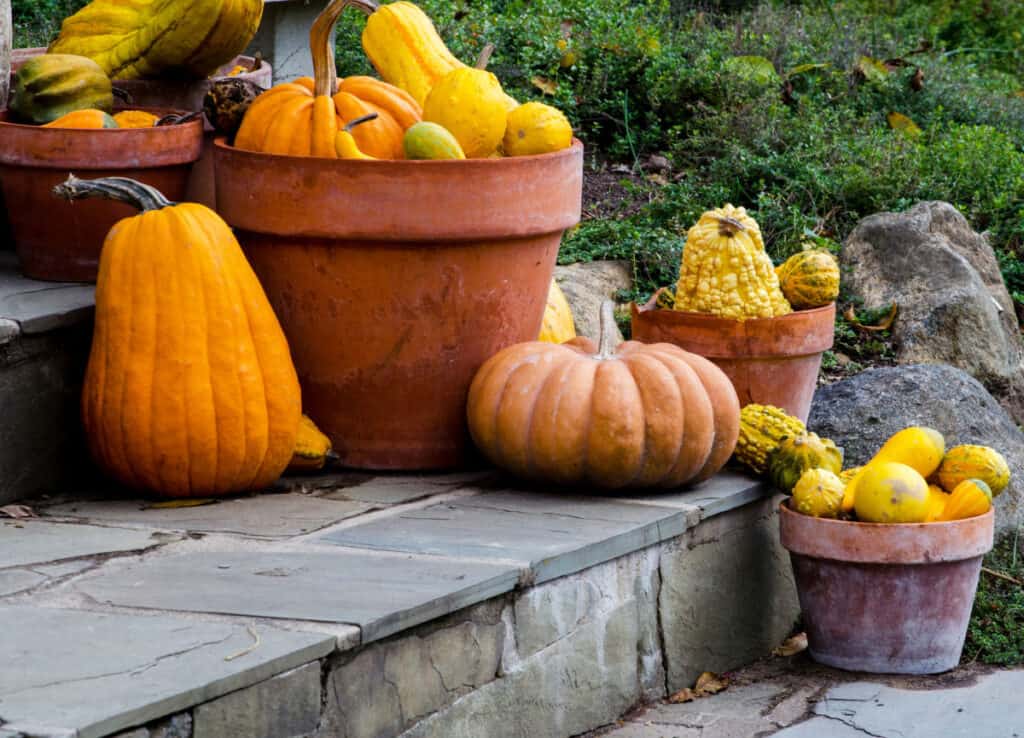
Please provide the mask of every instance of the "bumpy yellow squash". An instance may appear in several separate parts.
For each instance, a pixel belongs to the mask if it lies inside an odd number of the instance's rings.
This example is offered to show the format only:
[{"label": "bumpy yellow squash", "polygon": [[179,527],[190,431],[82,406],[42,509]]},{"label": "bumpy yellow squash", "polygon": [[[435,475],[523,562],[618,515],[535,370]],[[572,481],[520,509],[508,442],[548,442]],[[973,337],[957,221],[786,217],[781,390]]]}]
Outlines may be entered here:
[{"label": "bumpy yellow squash", "polygon": [[991,508],[992,500],[992,491],[984,481],[973,479],[962,481],[950,494],[949,499],[939,520],[949,521],[968,518],[984,514]]},{"label": "bumpy yellow squash", "polygon": [[836,518],[839,512],[844,490],[844,485],[832,471],[825,469],[808,469],[799,478],[793,488],[791,504],[799,513],[816,517]]},{"label": "bumpy yellow squash", "polygon": [[771,479],[776,488],[785,493],[790,493],[803,474],[810,469],[825,469],[836,475],[841,472],[843,457],[842,451],[829,439],[822,439],[816,434],[809,432],[784,439],[770,455],[768,467]]},{"label": "bumpy yellow squash", "polygon": [[553,343],[563,343],[577,336],[574,321],[570,306],[564,294],[553,278],[550,286],[540,334],[537,340]]},{"label": "bumpy yellow squash", "polygon": [[113,79],[129,79],[153,77],[175,73],[201,78],[209,75],[243,51],[258,29],[264,0],[98,0],[94,0],[64,21],[60,33],[50,47],[50,52],[75,54],[92,58]]},{"label": "bumpy yellow squash", "polygon": [[29,59],[19,68],[14,77],[13,92],[10,109],[17,119],[34,124],[46,124],[77,110],[94,109],[110,113],[113,105],[112,82],[102,69],[92,60],[84,57],[67,54],[44,54]]},{"label": "bumpy yellow squash", "polygon": [[805,434],[807,430],[803,422],[777,407],[752,403],[745,406],[741,409],[739,435],[734,455],[738,461],[759,474],[764,474],[767,470],[769,457],[784,439]]},{"label": "bumpy yellow squash", "polygon": [[738,319],[775,317],[791,313],[792,309],[780,290],[777,276],[765,250],[759,226],[744,209],[727,205],[723,208],[705,212],[688,233],[683,253],[679,279],[675,291],[674,309],[684,311],[713,314],[721,317]]},{"label": "bumpy yellow squash", "polygon": [[776,269],[782,293],[794,309],[806,309],[824,306],[836,300],[839,294],[840,272],[836,258],[826,251],[818,250],[807,250],[793,255]]},{"label": "bumpy yellow squash", "polygon": [[961,445],[950,449],[943,459],[937,473],[938,482],[946,491],[951,491],[966,479],[979,479],[986,483],[995,497],[1001,494],[1010,482],[1010,469],[1004,457],[992,448],[979,445]]}]

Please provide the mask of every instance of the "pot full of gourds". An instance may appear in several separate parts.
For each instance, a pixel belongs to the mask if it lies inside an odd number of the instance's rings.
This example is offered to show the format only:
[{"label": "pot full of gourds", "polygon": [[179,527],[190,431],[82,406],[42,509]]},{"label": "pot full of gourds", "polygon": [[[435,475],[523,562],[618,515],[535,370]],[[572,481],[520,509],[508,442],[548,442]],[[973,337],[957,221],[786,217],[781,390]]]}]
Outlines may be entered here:
[{"label": "pot full of gourds", "polygon": [[674,289],[662,289],[644,306],[632,305],[632,332],[635,339],[648,342],[666,341],[711,359],[732,379],[742,405],[751,403],[778,406],[805,421],[808,415],[823,353],[833,345],[835,301],[839,293],[840,272],[835,258],[825,250],[809,248],[797,253],[775,268],[768,256],[758,224],[742,207],[727,206],[704,213],[687,234],[678,281]]},{"label": "pot full of gourds", "polygon": [[1010,469],[999,451],[982,445],[962,444],[949,448],[943,435],[930,427],[908,426],[885,441],[865,465],[843,468],[843,452],[830,440],[809,432],[801,421],[777,407],[753,404],[742,408],[735,459],[790,496],[780,506],[781,543],[789,550],[812,658],[838,668],[869,672],[923,674],[949,670],[959,662],[984,553],[992,548],[994,524],[993,500],[1010,484]]},{"label": "pot full of gourds", "polygon": [[[471,453],[465,410],[470,381],[484,361],[506,346],[535,339],[540,332],[561,234],[580,219],[583,150],[562,113],[541,103],[520,104],[505,94],[496,76],[485,70],[486,52],[475,67],[463,64],[448,51],[427,15],[410,2],[377,6],[367,0],[332,0],[315,21],[309,37],[315,77],[278,85],[218,117],[227,135],[215,144],[217,209],[235,231],[287,335],[305,398],[344,465],[363,468],[398,469],[453,467]],[[380,75],[337,78],[330,32],[343,10],[351,5],[369,14],[361,44]]]}]

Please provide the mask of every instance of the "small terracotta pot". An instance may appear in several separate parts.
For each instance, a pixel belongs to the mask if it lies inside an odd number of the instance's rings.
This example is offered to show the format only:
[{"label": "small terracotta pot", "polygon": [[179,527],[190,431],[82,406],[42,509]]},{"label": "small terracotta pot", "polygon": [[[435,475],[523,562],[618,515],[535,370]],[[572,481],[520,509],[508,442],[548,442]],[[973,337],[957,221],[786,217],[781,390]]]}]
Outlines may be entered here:
[{"label": "small terracotta pot", "polygon": [[953,669],[960,661],[983,556],[993,545],[994,514],[991,509],[984,515],[956,521],[919,524],[874,524],[816,518],[793,512],[784,501],[780,507],[781,544],[789,550],[811,655],[817,662],[848,670],[880,673],[929,674]]},{"label": "small terracotta pot", "polygon": [[[225,75],[237,65],[250,70],[239,74],[238,78],[250,81],[265,89],[272,85],[272,66],[264,61],[254,70],[255,58],[243,55],[235,57],[207,79],[155,79],[115,80],[114,85],[127,93],[132,99],[125,107],[133,109],[140,107],[190,111],[202,111],[204,98],[214,80]],[[215,210],[215,192],[212,148],[214,136],[212,127],[206,123],[202,154],[191,171],[185,200],[204,204]],[[45,47],[13,49],[12,58],[12,74],[25,60],[46,53]]]},{"label": "small terracotta pot", "polygon": [[469,385],[480,364],[502,348],[538,337],[561,234],[580,219],[583,145],[541,156],[455,161],[367,161],[269,155],[235,149],[218,139],[215,148],[218,209],[235,230],[286,332],[303,389],[303,403],[347,466],[380,469],[419,469],[453,467],[463,462],[471,450],[464,412]]},{"label": "small terracotta pot", "polygon": [[658,308],[657,292],[645,306],[632,305],[632,338],[647,343],[667,342],[707,358],[720,367],[733,383],[742,406],[753,403],[775,405],[806,422],[815,389],[823,352],[832,346],[834,335],[835,303],[820,308],[796,311],[785,316],[741,321],[714,316]]},{"label": "small terracotta pot", "polygon": [[51,190],[71,173],[87,177],[125,176],[153,186],[173,201],[184,200],[191,164],[199,158],[202,145],[202,124],[198,119],[179,125],[134,129],[81,129],[47,128],[8,122],[7,113],[0,110],[0,185],[23,274],[34,279],[62,281],[95,281],[101,244],[113,223],[137,212],[126,204],[103,200],[64,202],[54,199]]}]

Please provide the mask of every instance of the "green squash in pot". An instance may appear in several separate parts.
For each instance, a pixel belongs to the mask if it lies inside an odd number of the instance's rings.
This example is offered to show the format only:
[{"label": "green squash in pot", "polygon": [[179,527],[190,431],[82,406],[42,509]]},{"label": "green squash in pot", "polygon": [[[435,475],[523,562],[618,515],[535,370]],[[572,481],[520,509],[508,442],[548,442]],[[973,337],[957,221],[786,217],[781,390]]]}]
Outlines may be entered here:
[{"label": "green squash in pot", "polygon": [[78,110],[93,109],[110,113],[113,106],[113,98],[111,82],[104,71],[92,60],[85,57],[65,54],[42,54],[26,61],[16,72],[14,80],[14,94],[10,106],[12,112],[20,122],[39,124],[48,123]]},{"label": "green squash in pot", "polygon": [[769,476],[773,484],[782,492],[790,494],[804,472],[813,469],[823,469],[838,475],[842,471],[843,453],[831,440],[820,438],[816,433],[808,432],[784,439],[771,454],[768,465]]}]

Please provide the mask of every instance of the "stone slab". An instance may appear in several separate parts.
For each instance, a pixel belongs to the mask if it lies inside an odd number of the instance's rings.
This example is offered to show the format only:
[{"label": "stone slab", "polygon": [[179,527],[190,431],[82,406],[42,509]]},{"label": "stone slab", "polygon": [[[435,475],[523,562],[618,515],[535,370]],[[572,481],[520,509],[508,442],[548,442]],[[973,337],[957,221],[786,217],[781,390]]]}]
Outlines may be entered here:
[{"label": "stone slab", "polygon": [[701,518],[705,519],[737,508],[766,496],[773,494],[771,486],[743,471],[732,469],[725,469],[709,480],[692,488],[686,488],[679,491],[615,495],[617,499],[626,502],[653,504],[668,507],[677,507],[683,509],[696,508],[701,511]]},{"label": "stone slab", "polygon": [[433,495],[443,494],[467,487],[475,488],[488,483],[497,474],[491,470],[445,474],[379,474],[344,471],[319,474],[304,474],[284,477],[275,485],[275,489],[299,492],[334,500],[349,500],[378,506],[388,506],[407,503]]},{"label": "stone slab", "polygon": [[221,552],[208,551],[164,557],[131,565],[127,570],[104,572],[76,584],[77,589],[98,601],[123,606],[350,624],[360,626],[364,643],[447,614],[480,601],[508,592],[516,586],[520,571],[512,566],[429,557],[378,554],[341,549],[325,553]]},{"label": "stone slab", "polygon": [[329,654],[334,646],[334,639],[326,635],[280,630],[263,625],[256,626],[260,637],[259,646],[244,655],[231,658],[254,644],[245,624],[188,620],[164,616],[154,617],[0,605],[0,665],[0,716],[7,730],[33,734],[68,734],[80,738],[95,738],[138,725],[243,688]]},{"label": "stone slab", "polygon": [[0,568],[5,568],[120,552],[143,550],[167,541],[167,536],[153,537],[153,532],[147,531],[74,524],[51,523],[36,519],[23,519],[14,523],[10,521],[0,524]]},{"label": "stone slab", "polygon": [[95,289],[93,285],[75,283],[43,282],[25,278],[18,272],[14,255],[0,253],[0,318],[18,322],[22,333],[29,334],[46,332],[58,328],[76,324],[91,317],[94,311]]},{"label": "stone slab", "polygon": [[529,568],[528,582],[537,583],[578,571],[679,535],[687,528],[686,516],[681,510],[648,505],[627,504],[598,498],[523,492],[495,492],[439,504],[382,518],[342,530],[329,532],[318,538],[320,542],[371,549],[521,562]]},{"label": "stone slab", "polygon": [[48,580],[45,575],[32,571],[23,569],[0,570],[0,597],[26,590],[39,585]]},{"label": "stone slab", "polygon": [[175,530],[236,533],[261,537],[278,537],[298,535],[311,532],[372,509],[370,504],[345,500],[331,500],[303,494],[266,494],[244,497],[222,499],[208,505],[174,508],[153,508],[151,502],[136,500],[95,500],[68,502],[44,508],[47,516],[63,518],[77,518],[94,522],[134,525]]}]

